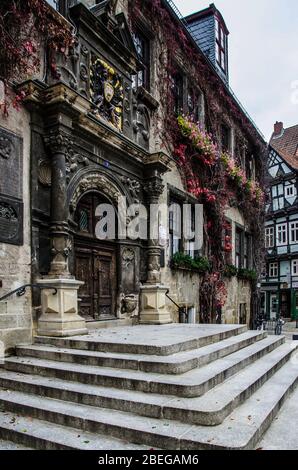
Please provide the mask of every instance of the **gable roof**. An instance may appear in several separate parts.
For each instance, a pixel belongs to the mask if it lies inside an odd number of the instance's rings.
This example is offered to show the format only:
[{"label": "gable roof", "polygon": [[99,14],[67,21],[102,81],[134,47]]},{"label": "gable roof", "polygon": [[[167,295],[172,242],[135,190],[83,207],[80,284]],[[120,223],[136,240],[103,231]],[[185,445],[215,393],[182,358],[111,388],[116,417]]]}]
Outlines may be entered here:
[{"label": "gable roof", "polygon": [[283,129],[281,135],[277,136],[273,134],[270,141],[270,145],[293,169],[298,170],[298,124],[287,129]]}]

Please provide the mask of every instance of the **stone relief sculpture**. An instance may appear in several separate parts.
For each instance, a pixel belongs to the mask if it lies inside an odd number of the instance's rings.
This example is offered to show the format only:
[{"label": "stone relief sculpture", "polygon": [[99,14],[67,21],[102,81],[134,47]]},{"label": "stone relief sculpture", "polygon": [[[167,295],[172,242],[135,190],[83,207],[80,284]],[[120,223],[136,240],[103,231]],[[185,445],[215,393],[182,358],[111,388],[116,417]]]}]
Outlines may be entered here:
[{"label": "stone relief sculpture", "polygon": [[122,78],[116,71],[100,58],[93,55],[91,60],[90,77],[90,88],[91,98],[94,106],[93,111],[94,114],[103,118],[113,125],[117,130],[122,131],[123,119],[123,102],[124,96]]}]

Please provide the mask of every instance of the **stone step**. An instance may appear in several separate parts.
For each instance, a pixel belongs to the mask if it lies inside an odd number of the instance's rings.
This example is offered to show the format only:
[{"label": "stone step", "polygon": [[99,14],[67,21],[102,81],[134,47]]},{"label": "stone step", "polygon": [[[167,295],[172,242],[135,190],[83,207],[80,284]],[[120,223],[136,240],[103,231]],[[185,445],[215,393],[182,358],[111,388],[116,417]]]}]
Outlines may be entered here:
[{"label": "stone step", "polygon": [[0,437],[6,437],[10,441],[3,441],[2,448],[0,440],[0,449],[15,450],[30,450],[34,449],[45,450],[141,450],[147,449],[146,446],[135,445],[124,440],[109,437],[105,434],[95,434],[70,427],[66,427],[49,422],[24,416],[16,415],[14,412],[0,411]]},{"label": "stone step", "polygon": [[267,336],[264,332],[250,331],[239,335],[205,347],[175,354],[168,356],[149,356],[145,355],[112,353],[60,348],[54,346],[41,344],[26,346],[18,346],[16,349],[17,355],[21,357],[32,357],[49,360],[105,367],[112,368],[137,370],[162,374],[181,374],[189,371],[197,367],[201,367],[251,345]]},{"label": "stone step", "polygon": [[89,385],[36,375],[21,374],[0,369],[0,387],[12,390],[98,407],[136,413],[142,416],[164,419],[173,419],[188,423],[206,425],[218,425],[238,406],[248,398],[266,382],[278,370],[289,360],[293,351],[293,346],[287,343],[260,359],[231,378],[213,389],[200,398],[177,399],[172,396],[164,396],[133,391]]},{"label": "stone step", "polygon": [[[251,397],[231,414],[223,423],[215,427],[196,426],[175,421],[146,418],[130,413],[97,408],[85,405],[75,404],[58,400],[12,391],[0,390],[0,405],[7,411],[31,417],[45,421],[53,422],[57,425],[70,426],[82,429],[86,432],[99,433],[126,440],[133,443],[162,448],[169,450],[238,449],[253,449],[269,426],[287,397],[291,393],[298,383],[298,365],[293,361],[286,364]],[[63,443],[67,445],[63,432]],[[51,441],[51,437],[46,433],[47,438]]]},{"label": "stone step", "polygon": [[95,331],[84,337],[80,336],[69,338],[43,337],[37,336],[34,341],[39,344],[49,344],[59,347],[102,352],[106,352],[166,356],[184,351],[195,349],[247,332],[247,325],[185,325],[174,324],[170,325],[148,326],[144,325],[127,328],[120,328]]},{"label": "stone step", "polygon": [[161,375],[139,371],[121,370],[61,362],[50,361],[33,358],[7,358],[5,362],[5,368],[12,371],[54,377],[66,380],[108,387],[140,391],[148,393],[156,393],[190,398],[201,396],[209,390],[235,374],[245,367],[277,348],[286,341],[284,337],[268,337],[225,358],[219,359],[208,365],[177,376]]},{"label": "stone step", "polygon": [[0,439],[0,451],[11,451],[20,450],[24,451],[29,450],[33,450],[32,448],[26,447],[22,445],[12,442],[14,441],[9,441]]}]

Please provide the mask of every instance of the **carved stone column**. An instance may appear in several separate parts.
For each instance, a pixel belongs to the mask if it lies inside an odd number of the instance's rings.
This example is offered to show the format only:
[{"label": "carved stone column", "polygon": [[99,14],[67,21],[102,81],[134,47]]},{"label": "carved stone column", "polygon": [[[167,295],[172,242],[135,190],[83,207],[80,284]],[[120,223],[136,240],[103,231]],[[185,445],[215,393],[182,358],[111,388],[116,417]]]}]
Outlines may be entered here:
[{"label": "carved stone column", "polygon": [[[148,271],[147,282],[149,284],[160,284],[161,280],[160,265],[161,252],[161,248],[159,244],[159,238],[155,239],[151,237],[151,230],[153,221],[150,219],[149,225],[149,229],[148,252],[148,263],[147,267]],[[157,176],[152,178],[145,186],[144,190],[147,196],[148,208],[150,214],[150,205],[158,205],[160,197],[162,194],[165,187],[164,186],[161,178]],[[157,227],[157,236],[159,231],[159,227]]]},{"label": "carved stone column", "polygon": [[[150,220],[149,225],[150,232],[148,243],[148,259],[147,270],[148,268],[147,282],[141,287],[141,303],[140,324],[146,324],[159,325],[172,323],[172,319],[167,306],[166,294],[169,289],[165,286],[161,285],[161,248],[159,244],[159,227],[158,225],[152,233],[152,223],[158,222]],[[161,196],[165,188],[162,179],[161,175],[167,171],[167,167],[160,157],[160,153],[151,156],[147,164],[147,182],[144,187],[149,213],[151,205],[158,205]],[[151,235],[155,232],[156,238]]]},{"label": "carved stone column", "polygon": [[55,278],[70,278],[68,263],[68,259],[71,246],[69,238],[68,223],[67,193],[66,172],[66,162],[65,157],[70,141],[69,136],[59,131],[48,134],[45,140],[51,154],[51,227],[50,231],[51,235],[51,243],[52,247],[51,252],[52,258],[49,276]]},{"label": "carved stone column", "polygon": [[[70,274],[68,264],[68,259],[71,248],[68,225],[67,189],[66,174],[66,162],[65,157],[70,141],[68,136],[62,132],[56,131],[50,133],[46,138],[46,143],[51,153],[51,222],[50,233],[52,246],[51,251],[52,258],[50,272],[44,279],[37,281],[40,285],[44,284],[46,286],[42,291],[41,297],[42,309],[42,314],[38,322],[38,334],[44,336],[53,336],[64,337],[83,334],[88,332],[85,321],[78,313],[78,290],[83,283],[75,279]],[[53,290],[47,287],[51,286],[57,290],[57,294],[53,294]]]}]

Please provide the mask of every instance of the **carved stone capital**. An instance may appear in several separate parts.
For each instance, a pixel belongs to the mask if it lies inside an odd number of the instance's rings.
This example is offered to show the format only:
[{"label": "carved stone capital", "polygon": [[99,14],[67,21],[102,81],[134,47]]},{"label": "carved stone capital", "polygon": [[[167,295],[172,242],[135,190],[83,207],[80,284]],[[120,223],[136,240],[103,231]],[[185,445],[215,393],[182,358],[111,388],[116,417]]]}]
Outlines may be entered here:
[{"label": "carved stone capital", "polygon": [[163,183],[162,179],[160,177],[156,177],[151,179],[144,185],[144,190],[147,195],[148,202],[151,204],[158,203],[160,197],[163,193],[165,186]]},{"label": "carved stone capital", "polygon": [[64,153],[66,154],[68,149],[72,144],[72,142],[70,136],[60,131],[56,131],[58,132],[51,132],[44,137],[44,139],[46,147],[48,147],[52,154],[59,153]]}]

